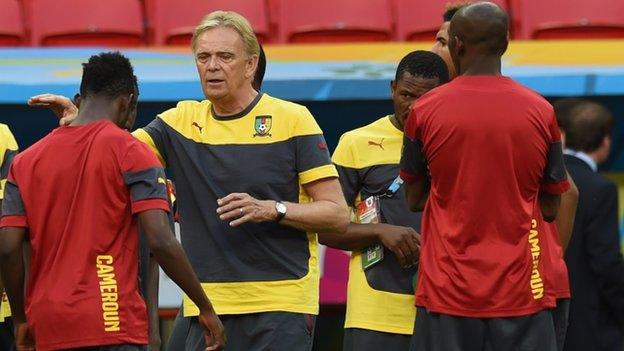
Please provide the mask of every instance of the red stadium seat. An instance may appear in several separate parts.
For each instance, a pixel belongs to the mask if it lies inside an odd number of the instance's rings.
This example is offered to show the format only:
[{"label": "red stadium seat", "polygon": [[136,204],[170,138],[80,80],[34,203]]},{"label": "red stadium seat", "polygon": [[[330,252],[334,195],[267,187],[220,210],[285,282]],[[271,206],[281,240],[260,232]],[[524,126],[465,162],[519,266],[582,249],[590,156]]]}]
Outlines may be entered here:
[{"label": "red stadium seat", "polygon": [[157,45],[189,45],[194,29],[205,15],[216,10],[230,10],[241,14],[249,20],[259,40],[264,43],[270,40],[270,30],[268,12],[268,5],[266,0],[208,0],[204,1],[190,0],[146,0],[146,10],[148,18],[148,26],[152,38],[151,42]]},{"label": "red stadium seat", "polygon": [[281,41],[298,43],[307,42],[348,42],[381,41],[391,40],[393,30],[390,0],[368,0],[364,2],[360,0],[282,0],[279,5],[279,29]]},{"label": "red stadium seat", "polygon": [[[445,11],[446,5],[452,1],[446,0],[393,0],[395,8],[397,32],[398,40],[405,41],[431,41],[435,39],[435,36],[443,20],[442,16]],[[495,0],[493,1],[507,11],[507,5],[505,0]]]},{"label": "red stadium seat", "polygon": [[144,33],[142,6],[140,0],[79,0],[24,0],[27,8],[27,14],[33,44],[47,46],[87,46],[98,45],[121,46],[135,46],[143,43]]},{"label": "red stadium seat", "polygon": [[17,0],[0,0],[0,46],[15,46],[24,45],[26,42],[26,37],[23,23],[24,21],[20,2]]},{"label": "red stadium seat", "polygon": [[596,0],[592,1],[582,0],[569,0],[563,1],[559,0],[521,1],[516,0],[512,2],[516,31],[521,39],[573,39],[624,38],[624,0]]}]

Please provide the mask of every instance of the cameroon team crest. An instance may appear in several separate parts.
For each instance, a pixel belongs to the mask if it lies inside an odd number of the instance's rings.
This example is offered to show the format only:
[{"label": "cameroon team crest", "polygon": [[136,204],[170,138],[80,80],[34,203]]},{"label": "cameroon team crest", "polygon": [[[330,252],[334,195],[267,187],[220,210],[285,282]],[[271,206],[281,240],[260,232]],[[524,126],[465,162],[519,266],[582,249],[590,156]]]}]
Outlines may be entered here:
[{"label": "cameroon team crest", "polygon": [[268,115],[264,115],[262,116],[256,116],[255,119],[255,132],[254,137],[258,136],[262,137],[267,136],[271,136],[270,132],[272,125],[272,116]]}]

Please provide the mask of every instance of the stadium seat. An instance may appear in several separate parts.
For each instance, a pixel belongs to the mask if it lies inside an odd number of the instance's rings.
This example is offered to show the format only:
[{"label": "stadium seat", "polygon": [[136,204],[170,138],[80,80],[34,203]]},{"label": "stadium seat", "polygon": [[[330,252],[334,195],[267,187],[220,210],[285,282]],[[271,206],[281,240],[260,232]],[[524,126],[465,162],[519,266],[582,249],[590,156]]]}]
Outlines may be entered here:
[{"label": "stadium seat", "polygon": [[26,44],[26,37],[23,23],[24,21],[20,2],[17,0],[0,0],[0,46],[18,46]]},{"label": "stadium seat", "polygon": [[381,41],[391,40],[393,30],[390,0],[368,0],[364,3],[360,0],[282,0],[279,5],[279,23],[280,41],[293,43],[314,42],[348,42]]},{"label": "stadium seat", "polygon": [[264,43],[270,41],[270,31],[267,0],[206,0],[202,1],[192,0],[146,0],[146,11],[148,19],[148,26],[151,38],[150,42],[157,45],[189,45],[194,29],[204,16],[215,10],[231,10],[239,13],[249,20],[259,40]]},{"label": "stadium seat", "polygon": [[90,46],[97,45],[120,46],[135,46],[143,43],[144,33],[142,6],[140,0],[79,0],[23,0],[26,5],[27,16],[33,44],[45,46]]},{"label": "stadium seat", "polygon": [[521,1],[516,0],[512,2],[516,31],[521,39],[586,39],[609,38],[624,38],[624,0],[596,0],[592,1],[582,0],[569,0],[563,1],[559,0]]},{"label": "stadium seat", "polygon": [[[393,0],[394,10],[396,19],[397,39],[403,41],[430,41],[434,40],[443,19],[442,17],[449,0]],[[492,2],[496,3],[507,11],[508,6],[505,0],[493,0]]]}]

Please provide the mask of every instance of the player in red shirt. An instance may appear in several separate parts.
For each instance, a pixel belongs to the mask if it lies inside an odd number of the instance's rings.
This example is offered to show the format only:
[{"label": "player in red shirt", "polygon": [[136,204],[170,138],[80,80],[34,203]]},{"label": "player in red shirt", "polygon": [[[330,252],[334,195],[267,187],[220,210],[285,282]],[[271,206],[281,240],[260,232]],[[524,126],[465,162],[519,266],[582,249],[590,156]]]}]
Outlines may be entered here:
[{"label": "player in red shirt", "polygon": [[[556,225],[544,222],[538,209],[535,214],[536,218],[540,218],[544,241],[548,241],[550,266],[545,275],[552,282],[557,300],[557,305],[553,311],[553,318],[557,339],[557,347],[559,351],[563,349],[568,323],[568,315],[570,300],[570,291],[567,267],[563,257],[563,253],[570,239],[573,227],[579,195],[578,191],[571,177],[566,175],[571,187],[561,197],[561,203],[556,220]],[[447,4],[443,17],[443,22],[436,36],[436,42],[431,51],[441,56],[447,65],[452,80],[456,75],[456,71],[448,49],[449,36],[448,31],[451,19],[456,12],[463,7],[468,6],[471,2],[461,1]],[[557,104],[554,110],[557,114]]]},{"label": "player in red shirt", "polygon": [[[165,271],[200,308],[200,322],[204,328],[209,349],[216,349],[224,345],[223,327],[201,287],[182,249],[169,228],[167,214],[166,182],[164,172],[152,151],[122,128],[130,129],[135,121],[138,92],[136,80],[129,60],[117,52],[92,56],[84,66],[80,90],[81,102],[78,117],[68,126],[58,128],[15,158],[7,181],[1,221],[0,250],[1,272],[10,301],[17,332],[16,343],[18,350],[52,350],[102,346],[99,350],[142,350],[147,343],[147,316],[144,300],[139,294],[137,278],[138,258],[137,222],[141,224],[152,252]],[[22,245],[27,236],[32,244],[32,255],[24,302],[24,272]]]},{"label": "player in red shirt", "polygon": [[545,265],[539,254],[547,249],[532,220],[539,192],[539,206],[546,220],[552,221],[557,213],[561,193],[568,189],[563,165],[560,138],[552,106],[537,94],[501,75],[501,57],[508,45],[508,20],[505,12],[492,3],[478,3],[461,9],[451,20],[449,44],[452,58],[460,76],[452,82],[431,91],[416,102],[405,129],[406,139],[402,163],[402,178],[407,181],[408,200],[414,210],[423,208],[422,247],[416,297],[418,312],[412,350],[480,350],[488,346],[495,350],[520,349],[554,350],[556,346],[551,314],[545,310],[555,306],[554,293],[542,273]]}]

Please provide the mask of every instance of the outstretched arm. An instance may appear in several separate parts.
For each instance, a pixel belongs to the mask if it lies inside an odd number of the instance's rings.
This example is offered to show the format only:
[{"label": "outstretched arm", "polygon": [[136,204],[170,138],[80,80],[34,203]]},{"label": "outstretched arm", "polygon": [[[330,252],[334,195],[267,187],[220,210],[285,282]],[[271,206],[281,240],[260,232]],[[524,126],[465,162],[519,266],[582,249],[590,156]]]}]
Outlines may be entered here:
[{"label": "outstretched arm", "polygon": [[181,288],[198,307],[200,311],[199,320],[206,333],[207,350],[217,350],[225,345],[225,338],[224,329],[211,304],[204,292],[195,273],[194,272],[188,259],[182,248],[171,231],[166,213],[161,210],[149,210],[138,213],[139,222],[145,233],[150,250],[167,275]]}]

